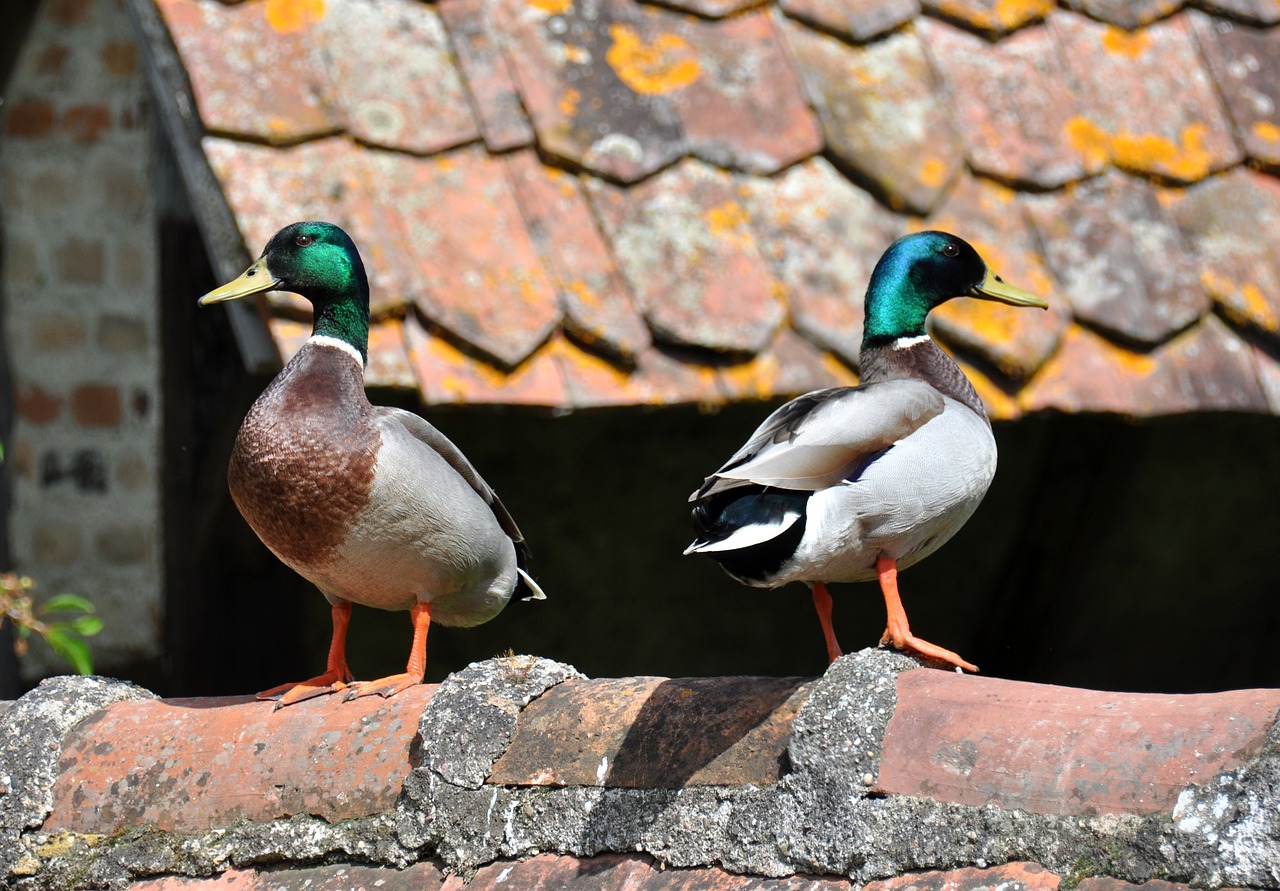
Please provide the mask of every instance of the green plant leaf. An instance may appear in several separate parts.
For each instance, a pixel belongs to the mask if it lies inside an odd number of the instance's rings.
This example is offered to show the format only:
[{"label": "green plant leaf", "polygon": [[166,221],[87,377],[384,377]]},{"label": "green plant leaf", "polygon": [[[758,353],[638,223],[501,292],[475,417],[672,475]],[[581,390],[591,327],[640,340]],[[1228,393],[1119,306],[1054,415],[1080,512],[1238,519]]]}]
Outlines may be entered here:
[{"label": "green plant leaf", "polygon": [[72,631],[84,637],[92,636],[100,632],[104,626],[103,620],[99,617],[95,615],[85,615],[65,623]]},{"label": "green plant leaf", "polygon": [[45,638],[55,652],[70,664],[78,674],[85,675],[92,674],[92,660],[88,646],[84,641],[74,636],[65,629],[60,627],[51,627]]},{"label": "green plant leaf", "polygon": [[94,613],[94,607],[90,601],[78,595],[67,593],[63,593],[51,597],[43,603],[42,608],[44,612],[55,612],[76,611],[88,613]]}]

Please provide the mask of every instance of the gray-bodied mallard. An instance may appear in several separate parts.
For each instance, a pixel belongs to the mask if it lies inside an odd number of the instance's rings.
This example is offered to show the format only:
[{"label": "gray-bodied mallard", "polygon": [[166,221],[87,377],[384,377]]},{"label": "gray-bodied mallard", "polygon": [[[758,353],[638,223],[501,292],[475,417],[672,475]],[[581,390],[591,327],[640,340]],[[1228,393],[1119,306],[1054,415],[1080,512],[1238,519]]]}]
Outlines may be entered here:
[{"label": "gray-bodied mallard", "polygon": [[996,471],[996,444],[983,405],[962,370],[929,338],[924,325],[931,309],[955,296],[968,296],[1022,306],[1048,307],[1044,300],[1002,282],[964,240],[944,232],[927,231],[900,238],[883,255],[872,273],[866,296],[860,385],[815,391],[784,404],[766,419],[742,447],[691,496],[696,539],[685,552],[707,554],[739,581],[755,587],[777,587],[797,580],[811,586],[831,661],[842,655],[831,625],[831,599],[825,583],[879,580],[889,617],[881,643],[973,672],[978,669],[951,651],[919,639],[911,633],[897,589],[896,573],[934,552],[967,521],[984,496]]},{"label": "gray-bodied mallard", "polygon": [[[202,306],[278,289],[297,293],[310,301],[314,309],[313,334],[254,403],[238,432],[228,471],[229,490],[239,510],[263,542],[283,562],[316,585],[332,605],[333,634],[325,673],[300,683],[281,685],[258,695],[281,706],[345,689],[349,698],[373,694],[391,696],[423,680],[429,623],[472,627],[498,615],[519,585],[539,600],[544,595],[524,570],[525,552],[522,536],[507,510],[457,447],[427,421],[405,410],[372,406],[363,388],[369,329],[369,284],[357,247],[341,228],[326,222],[298,222],[278,231],[267,244],[260,258],[235,280],[201,297]],[[406,672],[375,681],[354,683],[345,658],[345,641],[352,603],[410,612],[414,633]]]}]

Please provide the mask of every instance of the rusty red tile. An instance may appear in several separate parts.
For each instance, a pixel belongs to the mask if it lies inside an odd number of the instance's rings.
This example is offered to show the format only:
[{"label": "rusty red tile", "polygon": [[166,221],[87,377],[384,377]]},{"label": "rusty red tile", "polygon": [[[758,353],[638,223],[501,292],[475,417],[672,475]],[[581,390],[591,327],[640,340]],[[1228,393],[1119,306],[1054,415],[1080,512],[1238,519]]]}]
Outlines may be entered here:
[{"label": "rusty red tile", "polygon": [[259,0],[232,5],[204,0],[158,0],[157,5],[174,39],[190,82],[202,122],[210,132],[246,136],[277,144],[290,143],[335,131],[338,125],[330,111],[329,79],[318,51],[319,28],[325,16],[325,4],[274,4]]},{"label": "rusty red tile", "polygon": [[556,327],[561,315],[556,293],[531,240],[500,161],[477,148],[470,148],[426,159],[390,153],[369,156],[373,182],[373,199],[378,207],[396,219],[407,293],[428,321],[438,325],[504,367],[513,368],[534,353]]},{"label": "rusty red tile", "polygon": [[418,379],[408,348],[403,322],[396,318],[375,319],[371,325],[369,335],[368,361],[365,373],[366,386],[416,390]]},{"label": "rusty red tile", "polygon": [[579,3],[500,0],[494,15],[514,47],[509,57],[522,98],[544,150],[615,180],[634,182],[692,151],[717,163],[770,173],[819,149],[817,129],[765,14],[749,14],[715,23],[621,0],[587,0]]},{"label": "rusty red tile", "polygon": [[1241,168],[1226,175],[1215,177],[1184,191],[1171,204],[1171,212],[1192,248],[1199,270],[1201,283],[1233,324],[1250,327],[1271,339],[1280,338],[1280,258],[1269,238],[1259,238],[1259,233],[1280,233],[1280,180]]},{"label": "rusty red tile", "polygon": [[1201,285],[1194,262],[1187,253],[1177,227],[1159,201],[1156,188],[1142,180],[1114,172],[1064,192],[1026,199],[1026,205],[1039,234],[1050,266],[1077,318],[1120,338],[1144,344],[1157,344],[1195,321],[1210,308],[1210,298]]},{"label": "rusty red tile", "polygon": [[53,790],[53,808],[44,828],[110,835],[144,824],[161,831],[195,832],[224,827],[238,820],[264,821],[308,813],[332,822],[391,811],[410,767],[410,746],[417,731],[419,716],[436,689],[424,684],[388,700],[372,697],[346,702],[339,697],[324,697],[274,712],[273,703],[244,698],[154,700],[117,703],[78,727],[68,737]]},{"label": "rusty red tile", "polygon": [[989,364],[984,364],[980,367],[969,359],[965,353],[956,353],[945,340],[939,340],[939,345],[950,354],[973,386],[983,404],[989,418],[994,421],[1003,421],[1014,420],[1022,416],[1023,410],[1017,399],[1020,382],[1014,383],[1002,375],[992,376]]},{"label": "rusty red tile", "polygon": [[593,181],[588,192],[631,290],[655,335],[668,342],[726,352],[757,352],[769,343],[784,319],[780,288],[760,253],[749,223],[749,215],[733,177],[697,161],[687,161],[627,191]]},{"label": "rusty red tile", "polygon": [[1253,23],[1269,25],[1280,22],[1280,6],[1271,0],[1198,0],[1197,5],[1211,12],[1218,12]]},{"label": "rusty red tile", "polygon": [[719,370],[719,382],[728,401],[766,400],[781,396],[794,396],[826,387],[856,385],[858,378],[848,365],[821,351],[790,328],[783,328],[771,346],[747,360],[726,365]]},{"label": "rusty red tile", "polygon": [[988,868],[961,868],[952,870],[913,872],[889,879],[869,882],[864,887],[865,891],[1058,891],[1062,881],[1058,876],[1036,863],[1014,862]]},{"label": "rusty red tile", "polygon": [[52,134],[55,123],[55,110],[52,103],[43,99],[28,98],[11,102],[4,116],[4,133],[7,137],[23,139],[42,139]]},{"label": "rusty red tile", "polygon": [[624,368],[565,339],[553,340],[551,345],[564,377],[570,404],[582,408],[616,405],[638,405],[655,406],[688,403],[710,406],[724,403],[716,368],[696,362],[690,357],[677,358],[658,345],[647,347],[634,356],[632,365]]},{"label": "rusty red tile", "polygon": [[856,367],[862,335],[863,301],[871,272],[884,250],[905,231],[905,221],[886,210],[865,192],[853,186],[824,159],[817,158],[797,166],[776,178],[747,180],[746,200],[751,223],[763,252],[785,290],[793,326],[809,340]]},{"label": "rusty red tile", "polygon": [[751,677],[674,679],[641,677],[616,679],[572,679],[554,687],[522,711],[509,747],[495,764],[487,782],[500,785],[605,786],[611,788],[678,788],[701,785],[764,785],[778,781],[788,769],[786,753],[792,719],[808,697],[805,679]]},{"label": "rusty red tile", "polygon": [[1198,42],[1248,155],[1255,161],[1273,168],[1280,167],[1280,118],[1276,115],[1280,102],[1280,29],[1258,27],[1221,18],[1189,14]]},{"label": "rusty red tile", "polygon": [[478,117],[484,141],[490,151],[498,152],[529,145],[534,139],[533,130],[525,114],[508,65],[490,25],[490,18],[485,0],[438,0],[436,9],[446,28]]},{"label": "rusty red tile", "polygon": [[454,65],[448,37],[435,9],[416,0],[392,0],[375,4],[362,0],[326,0],[326,13],[321,29],[331,84],[330,93],[348,131],[361,142],[422,154],[437,152],[477,138],[479,134],[459,72]]},{"label": "rusty red tile", "polygon": [[442,891],[505,891],[509,889],[555,888],[564,891],[714,891],[851,891],[857,886],[845,877],[796,875],[770,879],[755,875],[731,873],[719,867],[678,868],[656,863],[649,856],[630,854],[605,854],[589,857],[548,854],[541,854],[529,859],[513,862],[496,862],[480,869],[469,880],[454,874],[446,882]]},{"label": "rusty red tile", "polygon": [[1053,9],[1056,0],[922,0],[923,7],[942,16],[963,23],[968,27],[991,34],[1002,34],[1042,19]]},{"label": "rusty red tile", "polygon": [[1077,99],[1049,30],[1042,26],[1028,28],[993,45],[982,38],[942,22],[921,20],[918,30],[942,77],[956,126],[973,170],[1009,182],[1051,189],[1099,170],[1105,158],[1091,155],[1064,138],[1070,122],[1078,117]]},{"label": "rusty red tile", "polygon": [[663,5],[707,18],[721,18],[759,5],[759,0],[664,0]]},{"label": "rusty red tile", "polygon": [[920,41],[914,31],[904,31],[863,47],[854,47],[794,23],[783,27],[809,96],[816,108],[828,148],[844,164],[867,181],[893,206],[923,213],[932,209],[964,163],[963,150],[938,92]]},{"label": "rusty red tile", "polygon": [[877,788],[885,792],[921,796],[973,806],[989,805],[1047,815],[1152,814],[1169,811],[1184,787],[1205,782],[1221,771],[1238,768],[1261,750],[1280,703],[1280,690],[1246,690],[1212,694],[1180,695],[1110,693],[916,669],[897,676],[897,706],[887,726]]},{"label": "rusty red tile", "polygon": [[402,869],[352,864],[335,864],[307,867],[290,866],[257,870],[247,869],[230,869],[218,875],[196,878],[180,876],[167,876],[133,882],[128,887],[129,891],[351,891],[355,889],[377,889],[381,891],[440,891],[446,885],[446,876],[437,864],[419,861]]},{"label": "rusty red tile", "polygon": [[564,308],[566,328],[583,343],[629,361],[650,343],[650,334],[596,224],[580,182],[570,174],[542,165],[533,152],[515,152],[505,158],[505,167],[532,240],[545,257]]},{"label": "rusty red tile", "polygon": [[1103,22],[1132,30],[1164,17],[1180,8],[1183,4],[1183,0],[1067,0],[1065,5]]},{"label": "rusty red tile", "polygon": [[1071,412],[1105,412],[1145,417],[1194,411],[1223,410],[1269,412],[1252,351],[1214,315],[1208,315],[1197,325],[1153,351],[1131,351],[1076,325],[1068,329],[1057,352],[1018,396],[1019,405],[1027,412],[1049,409]]},{"label": "rusty red tile", "polygon": [[867,0],[854,4],[833,0],[780,0],[779,6],[792,18],[816,25],[822,29],[858,42],[864,42],[896,28],[914,19],[921,9],[918,0]]},{"label": "rusty red tile", "polygon": [[1069,145],[1094,160],[1108,160],[1123,169],[1189,183],[1239,162],[1244,155],[1235,140],[1224,107],[1198,51],[1186,15],[1178,15],[1131,32],[1062,11],[1049,17],[1048,22],[1079,94],[1079,114],[1068,121],[1063,134]]},{"label": "rusty red tile", "polygon": [[418,380],[418,387],[424,402],[429,405],[500,404],[563,407],[571,405],[562,372],[554,356],[553,344],[548,344],[514,369],[506,371],[465,352],[445,338],[426,329],[412,312],[406,318],[404,328],[410,358]]},{"label": "rusty red tile", "polygon": [[931,316],[937,334],[944,340],[971,351],[1013,380],[1022,380],[1032,375],[1054,351],[1070,319],[1070,306],[1055,293],[1056,285],[1047,268],[1016,192],[988,181],[965,176],[952,192],[944,206],[928,220],[926,226],[956,233],[971,243],[991,268],[1007,281],[1050,301],[1049,311],[1029,310],[981,300],[953,300],[941,306]]}]

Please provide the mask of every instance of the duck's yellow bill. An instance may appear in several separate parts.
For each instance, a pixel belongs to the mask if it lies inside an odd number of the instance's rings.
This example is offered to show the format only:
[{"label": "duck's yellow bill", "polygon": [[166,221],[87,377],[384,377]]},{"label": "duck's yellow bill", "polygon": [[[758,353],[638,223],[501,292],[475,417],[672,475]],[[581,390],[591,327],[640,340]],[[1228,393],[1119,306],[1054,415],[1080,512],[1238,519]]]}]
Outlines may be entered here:
[{"label": "duck's yellow bill", "polygon": [[281,283],[269,273],[264,259],[259,259],[237,278],[207,293],[198,300],[198,305],[203,306],[237,299],[274,289]]},{"label": "duck's yellow bill", "polygon": [[1000,302],[1016,306],[1029,306],[1047,309],[1049,305],[1045,299],[1007,283],[988,269],[983,283],[975,287],[968,296]]}]

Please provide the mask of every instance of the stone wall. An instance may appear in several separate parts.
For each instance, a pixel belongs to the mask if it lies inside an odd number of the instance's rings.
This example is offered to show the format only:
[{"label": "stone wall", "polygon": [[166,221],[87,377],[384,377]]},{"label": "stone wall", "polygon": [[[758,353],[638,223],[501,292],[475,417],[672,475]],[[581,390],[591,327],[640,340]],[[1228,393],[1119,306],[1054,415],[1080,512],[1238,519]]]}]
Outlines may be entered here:
[{"label": "stone wall", "polygon": [[[14,480],[10,532],[14,568],[35,578],[43,595],[69,591],[91,599],[108,618],[108,626],[92,645],[100,667],[120,666],[154,658],[159,651],[162,563],[160,479],[161,407],[155,203],[147,174],[154,147],[138,48],[126,15],[115,0],[45,0],[18,58],[6,99],[0,155],[3,190],[3,293],[7,347],[16,397],[14,429],[5,451]],[[23,670],[36,677],[51,665],[52,655],[37,645]]]}]

